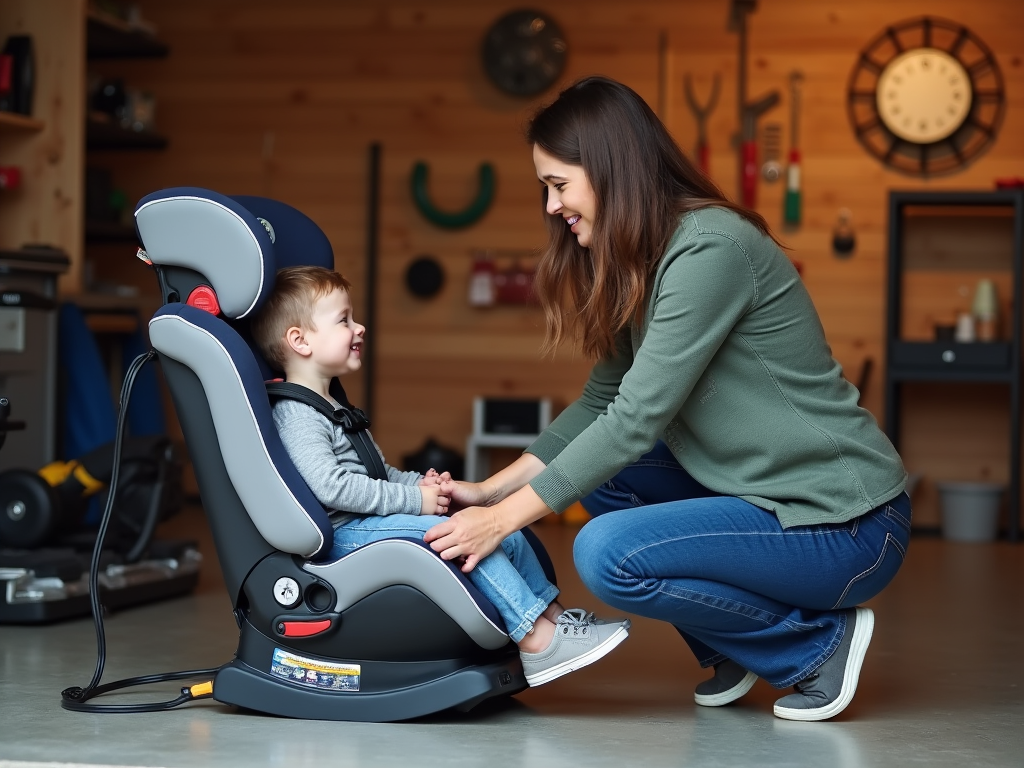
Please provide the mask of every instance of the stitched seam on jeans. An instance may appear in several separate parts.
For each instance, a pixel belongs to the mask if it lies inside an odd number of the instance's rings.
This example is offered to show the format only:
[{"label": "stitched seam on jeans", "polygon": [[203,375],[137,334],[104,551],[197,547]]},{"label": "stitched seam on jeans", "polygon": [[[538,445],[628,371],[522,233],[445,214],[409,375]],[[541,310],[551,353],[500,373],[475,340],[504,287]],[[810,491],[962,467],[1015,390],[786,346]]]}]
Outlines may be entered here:
[{"label": "stitched seam on jeans", "polygon": [[900,523],[909,530],[911,529],[911,522],[892,506],[887,504],[884,512],[885,516],[895,520]]},{"label": "stitched seam on jeans", "polygon": [[625,562],[637,554],[651,548],[688,539],[697,539],[707,537],[730,536],[803,536],[833,535],[848,534],[848,528],[838,526],[833,529],[806,531],[795,531],[791,529],[780,532],[738,532],[702,533],[662,540],[641,547],[626,554],[615,566],[620,569]]},{"label": "stitched seam on jeans", "polygon": [[851,537],[856,538],[859,528],[860,518],[855,518],[850,532]]},{"label": "stitched seam on jeans", "polygon": [[774,687],[781,688],[787,687],[807,678],[826,661],[827,661],[838,648],[849,626],[846,614],[844,612],[839,619],[842,631],[837,633],[828,647],[804,670],[778,683],[770,682]]},{"label": "stitched seam on jeans", "polygon": [[698,659],[701,668],[707,668],[720,662],[729,659],[725,654],[717,653],[708,660],[702,660]]},{"label": "stitched seam on jeans", "polygon": [[[705,595],[692,590],[667,588],[663,579],[657,592],[674,598],[696,603],[704,607],[733,614],[737,614],[763,623],[770,626],[772,622],[768,617],[784,622],[783,618],[759,608],[728,599],[719,599],[722,604],[718,604],[701,599]],[[733,606],[748,610],[735,610]]]},{"label": "stitched seam on jeans", "polygon": [[883,562],[890,542],[895,542],[891,534],[887,533],[886,538],[878,558],[874,564],[868,569],[859,574],[852,579],[842,593],[836,603],[832,606],[832,610],[836,610],[843,601],[855,583],[869,575],[878,569]]},{"label": "stitched seam on jeans", "polygon": [[891,536],[891,534],[887,534],[891,539],[894,546],[900,551],[902,559],[906,559],[906,550],[900,542],[896,538]]}]

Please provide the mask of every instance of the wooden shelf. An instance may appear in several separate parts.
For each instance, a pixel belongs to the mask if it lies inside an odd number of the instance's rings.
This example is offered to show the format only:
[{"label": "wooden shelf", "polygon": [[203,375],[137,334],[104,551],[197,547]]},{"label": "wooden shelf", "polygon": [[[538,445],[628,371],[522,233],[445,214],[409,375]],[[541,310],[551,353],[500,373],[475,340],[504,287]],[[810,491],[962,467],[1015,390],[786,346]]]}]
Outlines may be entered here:
[{"label": "wooden shelf", "polygon": [[988,218],[1007,218],[1012,219],[1014,215],[1014,208],[1012,202],[1005,205],[908,205],[903,208],[903,215],[907,218],[958,218],[965,217]]},{"label": "wooden shelf", "polygon": [[86,123],[86,147],[90,150],[149,150],[162,149],[168,146],[168,140],[161,135],[148,131],[135,131],[121,127],[119,124],[102,122],[90,119]]},{"label": "wooden shelf", "polygon": [[11,112],[0,111],[0,131],[5,132],[25,131],[30,132],[36,132],[45,129],[45,122],[28,116]]},{"label": "wooden shelf", "polygon": [[149,33],[132,27],[122,20],[99,11],[89,10],[87,17],[87,59],[141,58],[160,58],[168,55],[169,49],[165,44]]}]

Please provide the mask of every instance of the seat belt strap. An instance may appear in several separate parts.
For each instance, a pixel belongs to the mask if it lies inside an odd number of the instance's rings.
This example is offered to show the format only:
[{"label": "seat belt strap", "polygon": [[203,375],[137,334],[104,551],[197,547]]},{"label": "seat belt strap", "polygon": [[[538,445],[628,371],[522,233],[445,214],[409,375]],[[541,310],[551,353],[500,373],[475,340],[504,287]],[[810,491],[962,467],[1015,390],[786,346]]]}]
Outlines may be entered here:
[{"label": "seat belt strap", "polygon": [[[315,409],[334,423],[342,427],[344,432],[348,435],[369,477],[378,480],[388,480],[386,468],[368,432],[370,421],[361,410],[350,405],[340,384],[335,388],[332,383],[331,394],[343,405],[336,409],[320,395],[304,386],[289,382],[273,381],[265,383],[268,395],[272,400],[284,398],[298,401]],[[340,393],[342,397],[337,397],[336,392]]]}]

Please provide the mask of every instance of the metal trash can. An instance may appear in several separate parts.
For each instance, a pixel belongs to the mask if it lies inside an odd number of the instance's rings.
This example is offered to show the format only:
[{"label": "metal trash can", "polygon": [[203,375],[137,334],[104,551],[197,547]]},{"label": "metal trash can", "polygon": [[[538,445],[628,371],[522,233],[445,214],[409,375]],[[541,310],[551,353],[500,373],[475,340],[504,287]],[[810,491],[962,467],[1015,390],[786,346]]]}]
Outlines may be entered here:
[{"label": "metal trash can", "polygon": [[995,540],[997,534],[1000,503],[1005,488],[1002,484],[975,482],[945,482],[936,484],[940,495],[940,503],[943,537],[949,540],[965,542],[983,542]]}]

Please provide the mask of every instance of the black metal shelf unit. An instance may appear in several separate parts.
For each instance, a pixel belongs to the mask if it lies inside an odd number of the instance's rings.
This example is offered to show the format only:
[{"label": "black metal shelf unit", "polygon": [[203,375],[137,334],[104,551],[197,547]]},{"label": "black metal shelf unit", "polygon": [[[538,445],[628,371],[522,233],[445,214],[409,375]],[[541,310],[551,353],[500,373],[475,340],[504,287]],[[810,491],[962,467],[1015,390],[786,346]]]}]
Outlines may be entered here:
[{"label": "black metal shelf unit", "polygon": [[[1021,306],[1024,289],[1022,281],[1022,259],[1024,255],[1024,190],[1001,190],[990,192],[891,192],[889,209],[889,258],[885,392],[885,429],[891,441],[898,449],[900,436],[899,423],[902,384],[909,382],[987,382],[1008,384],[1010,392],[1010,464],[1008,496],[1009,538],[1016,542],[1020,536],[1020,512],[1022,312]],[[901,340],[901,323],[903,306],[904,234],[905,210],[908,206],[948,206],[966,209],[997,206],[1012,209],[1012,295],[1008,340],[967,343]]]}]

